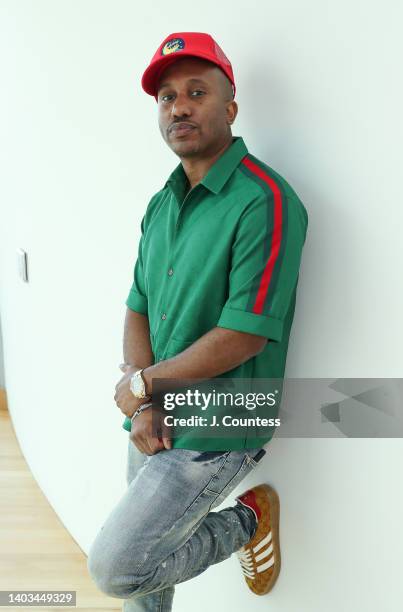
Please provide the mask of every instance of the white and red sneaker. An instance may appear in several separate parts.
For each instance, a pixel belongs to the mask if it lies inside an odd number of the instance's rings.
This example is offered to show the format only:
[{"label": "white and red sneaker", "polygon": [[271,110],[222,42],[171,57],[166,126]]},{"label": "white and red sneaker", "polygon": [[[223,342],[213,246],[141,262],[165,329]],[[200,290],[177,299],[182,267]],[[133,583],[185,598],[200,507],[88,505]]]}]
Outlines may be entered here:
[{"label": "white and red sneaker", "polygon": [[277,492],[270,486],[266,484],[261,484],[246,491],[241,495],[235,498],[238,502],[249,508],[254,512],[257,522],[257,527],[253,538],[240,549],[236,553],[239,559],[246,582],[251,591],[258,595],[265,595],[273,588],[280,571],[281,563],[279,537],[279,498]]}]

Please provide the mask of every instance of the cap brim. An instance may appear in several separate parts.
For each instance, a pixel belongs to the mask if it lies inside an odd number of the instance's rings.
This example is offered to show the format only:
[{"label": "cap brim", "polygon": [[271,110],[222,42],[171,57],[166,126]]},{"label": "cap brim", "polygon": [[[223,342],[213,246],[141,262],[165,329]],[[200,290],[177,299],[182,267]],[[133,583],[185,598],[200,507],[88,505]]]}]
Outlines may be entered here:
[{"label": "cap brim", "polygon": [[141,80],[141,84],[144,91],[148,94],[157,98],[158,91],[157,89],[158,81],[163,71],[171,64],[183,57],[193,57],[207,60],[221,68],[217,61],[207,54],[200,54],[176,52],[176,53],[167,56],[163,56],[151,64],[144,72]]}]

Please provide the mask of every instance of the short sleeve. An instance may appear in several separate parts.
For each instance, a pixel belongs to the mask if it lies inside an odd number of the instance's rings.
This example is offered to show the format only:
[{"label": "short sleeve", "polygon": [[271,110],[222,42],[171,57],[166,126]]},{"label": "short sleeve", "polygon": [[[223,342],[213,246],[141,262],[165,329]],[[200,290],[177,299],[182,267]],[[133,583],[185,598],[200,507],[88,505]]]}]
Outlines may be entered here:
[{"label": "short sleeve", "polygon": [[231,267],[229,277],[228,298],[222,309],[217,326],[259,335],[277,342],[282,340],[285,319],[297,285],[302,251],[306,236],[308,221],[306,209],[297,197],[285,197],[281,191],[277,196],[265,193],[253,200],[243,212],[239,220],[235,237],[232,246]]},{"label": "short sleeve", "polygon": [[141,222],[141,236],[138,249],[138,255],[134,266],[133,279],[132,285],[128,296],[125,303],[132,310],[146,315],[148,312],[148,302],[146,293],[144,277],[143,258],[142,250],[144,238],[144,223],[145,215]]}]

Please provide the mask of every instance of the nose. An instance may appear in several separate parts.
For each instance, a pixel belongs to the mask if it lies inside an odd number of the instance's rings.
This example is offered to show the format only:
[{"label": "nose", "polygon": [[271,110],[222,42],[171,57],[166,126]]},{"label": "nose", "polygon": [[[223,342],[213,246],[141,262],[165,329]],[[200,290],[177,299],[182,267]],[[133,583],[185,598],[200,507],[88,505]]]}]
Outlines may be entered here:
[{"label": "nose", "polygon": [[178,94],[171,108],[173,118],[178,118],[186,116],[187,117],[191,115],[191,110],[188,98],[185,94]]}]

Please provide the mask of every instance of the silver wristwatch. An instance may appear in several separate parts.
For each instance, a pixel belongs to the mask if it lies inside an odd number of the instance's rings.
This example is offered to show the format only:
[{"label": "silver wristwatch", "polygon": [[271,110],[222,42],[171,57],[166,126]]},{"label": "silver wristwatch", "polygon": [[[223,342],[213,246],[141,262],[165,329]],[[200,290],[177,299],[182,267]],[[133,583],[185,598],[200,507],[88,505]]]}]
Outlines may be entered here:
[{"label": "silver wristwatch", "polygon": [[130,380],[130,389],[135,397],[139,399],[143,399],[150,396],[146,393],[146,387],[144,378],[142,374],[144,368],[135,372],[132,376]]}]

